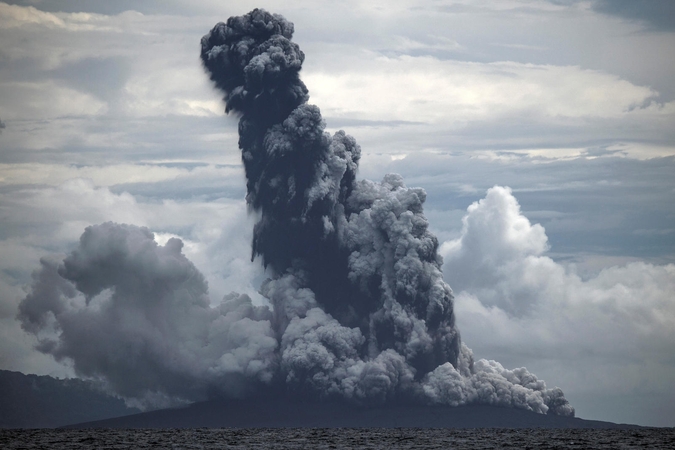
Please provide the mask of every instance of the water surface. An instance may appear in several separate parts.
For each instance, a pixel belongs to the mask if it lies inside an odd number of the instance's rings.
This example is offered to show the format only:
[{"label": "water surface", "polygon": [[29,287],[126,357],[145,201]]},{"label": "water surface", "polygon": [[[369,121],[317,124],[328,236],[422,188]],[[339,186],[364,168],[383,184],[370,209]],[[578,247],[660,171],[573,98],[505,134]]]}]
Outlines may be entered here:
[{"label": "water surface", "polygon": [[271,428],[219,429],[201,428],[194,429],[68,429],[0,430],[0,448],[7,449],[141,449],[364,449],[392,450],[397,449],[637,449],[675,449],[675,428],[649,428],[633,430],[593,429],[479,429],[349,428]]}]

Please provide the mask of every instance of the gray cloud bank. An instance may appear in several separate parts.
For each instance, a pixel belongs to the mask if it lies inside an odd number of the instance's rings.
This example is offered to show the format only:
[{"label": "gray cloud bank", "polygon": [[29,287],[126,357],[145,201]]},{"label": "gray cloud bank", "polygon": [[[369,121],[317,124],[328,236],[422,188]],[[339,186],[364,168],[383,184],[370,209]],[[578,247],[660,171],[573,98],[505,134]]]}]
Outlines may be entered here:
[{"label": "gray cloud bank", "polygon": [[593,9],[601,13],[612,15],[631,21],[638,21],[646,24],[649,29],[659,31],[665,31],[670,32],[675,31],[675,3],[669,0],[598,0],[593,3]]},{"label": "gray cloud bank", "polygon": [[87,228],[77,249],[60,263],[43,260],[31,290],[21,304],[19,317],[25,330],[39,336],[39,350],[73,362],[77,374],[105,379],[113,391],[143,405],[204,398],[213,390],[241,397],[261,386],[314,397],[342,397],[364,404],[403,401],[457,405],[475,402],[517,407],[544,413],[571,415],[575,413],[559,389],[551,389],[524,368],[509,371],[495,361],[474,361],[470,350],[462,344],[454,322],[453,295],[442,276],[437,237],[430,233],[422,208],[427,195],[421,188],[407,188],[399,175],[387,175],[381,183],[354,180],[361,149],[343,132],[327,135],[318,107],[307,104],[307,89],[297,76],[305,56],[291,40],[294,25],[279,16],[258,10],[217,25],[202,41],[202,58],[217,86],[224,91],[228,110],[239,114],[240,147],[247,177],[247,201],[260,217],[254,229],[253,249],[273,275],[259,290],[271,306],[254,306],[249,297],[231,293],[216,307],[209,306],[205,279],[181,252],[182,242],[173,238],[160,247],[147,229],[110,223]]}]

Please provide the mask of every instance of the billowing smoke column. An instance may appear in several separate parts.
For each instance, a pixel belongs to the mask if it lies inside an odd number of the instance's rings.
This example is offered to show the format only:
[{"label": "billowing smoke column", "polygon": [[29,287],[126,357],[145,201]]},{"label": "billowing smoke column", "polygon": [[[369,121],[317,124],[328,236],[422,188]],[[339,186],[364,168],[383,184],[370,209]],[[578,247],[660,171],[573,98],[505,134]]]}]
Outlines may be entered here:
[{"label": "billowing smoke column", "polygon": [[[430,232],[422,210],[426,195],[422,189],[405,187],[400,176],[391,173],[380,183],[354,181],[361,150],[352,138],[341,131],[331,136],[323,131],[325,126],[317,107],[307,104],[308,90],[298,76],[305,56],[292,40],[293,25],[281,16],[257,9],[246,15],[217,24],[202,40],[202,60],[216,86],[225,92],[226,111],[239,113],[239,143],[246,172],[249,205],[261,214],[254,230],[253,251],[276,276],[263,287],[262,293],[271,300],[276,316],[287,310],[284,318],[276,323],[276,331],[281,333],[281,369],[288,383],[313,387],[319,394],[334,393],[369,401],[382,401],[392,398],[424,398],[431,402],[461,404],[482,396],[481,387],[510,399],[520,396],[528,408],[544,411],[549,407],[560,414],[572,412],[558,391],[546,391],[543,384],[524,370],[508,372],[495,363],[480,362],[474,365],[469,349],[462,345],[454,321],[452,292],[442,278],[437,239]],[[490,382],[492,375],[503,378],[504,384]]]},{"label": "billowing smoke column", "polygon": [[174,238],[161,247],[146,228],[108,223],[87,228],[77,248],[61,262],[43,259],[30,292],[20,305],[19,317],[25,330],[38,336],[40,351],[71,362],[79,375],[105,380],[110,389],[141,406],[206,398],[213,393],[242,397],[262,392],[323,399],[338,398],[364,405],[404,402],[452,405],[478,403],[517,407],[543,413],[574,415],[574,411],[558,388],[552,390],[525,369],[507,370],[495,361],[474,361],[470,350],[461,341],[454,323],[452,292],[442,277],[437,238],[430,233],[423,209],[426,193],[420,188],[406,188],[398,175],[388,174],[381,183],[355,180],[361,148],[342,131],[328,135],[318,108],[307,104],[308,92],[298,75],[305,56],[291,39],[294,26],[280,16],[258,10],[217,25],[202,40],[202,60],[216,85],[224,91],[227,110],[239,114],[239,142],[247,178],[247,202],[260,218],[254,229],[253,257],[259,256],[272,276],[259,289],[272,306],[254,306],[246,295],[230,294],[217,306],[210,305],[203,276],[181,252],[182,243]]},{"label": "billowing smoke column", "polygon": [[[305,56],[291,40],[293,25],[280,16],[257,10],[245,16],[232,18],[226,24],[218,24],[202,41],[202,59],[217,86],[226,92],[227,110],[239,113],[240,145],[248,182],[247,202],[262,215],[254,230],[253,251],[279,277],[292,277],[299,288],[311,289],[319,305],[342,325],[353,327],[364,337],[355,349],[360,356],[387,355],[397,361],[405,359],[404,372],[396,376],[418,378],[446,361],[457,367],[460,340],[454,326],[451,289],[442,279],[437,239],[427,229],[428,222],[421,212],[426,193],[421,189],[406,189],[399,175],[390,175],[380,184],[366,182],[354,183],[360,151],[353,138],[341,132],[329,137],[317,106],[307,104],[307,89],[298,74]],[[274,305],[288,301],[269,290]]]}]

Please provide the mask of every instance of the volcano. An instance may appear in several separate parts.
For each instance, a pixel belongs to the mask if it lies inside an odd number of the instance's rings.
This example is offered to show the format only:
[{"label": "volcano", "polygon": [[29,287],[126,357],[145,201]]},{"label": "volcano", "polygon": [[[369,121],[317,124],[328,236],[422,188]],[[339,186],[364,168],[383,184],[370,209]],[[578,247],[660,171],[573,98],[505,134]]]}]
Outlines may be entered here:
[{"label": "volcano", "polygon": [[359,408],[344,402],[300,402],[284,399],[261,398],[241,400],[214,400],[196,403],[180,408],[159,410],[115,418],[71,425],[64,428],[201,428],[365,428],[580,428],[613,429],[640,428],[636,425],[622,424],[549,414],[541,414],[520,409],[485,405],[445,406],[389,405],[385,407]]}]

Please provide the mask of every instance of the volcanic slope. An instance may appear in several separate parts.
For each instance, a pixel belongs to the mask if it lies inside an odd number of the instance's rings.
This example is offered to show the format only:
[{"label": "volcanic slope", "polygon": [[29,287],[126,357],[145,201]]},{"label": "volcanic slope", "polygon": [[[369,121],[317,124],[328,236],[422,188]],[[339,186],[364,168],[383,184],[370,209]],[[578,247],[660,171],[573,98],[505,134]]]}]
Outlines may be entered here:
[{"label": "volcanic slope", "polygon": [[594,428],[599,429],[622,428],[640,428],[636,425],[621,424],[548,414],[541,414],[519,409],[481,405],[469,405],[456,407],[407,405],[369,408],[361,408],[342,402],[313,403],[288,401],[284,399],[216,400],[196,403],[180,408],[159,410],[115,418],[71,425],[66,428],[197,428],[201,427],[216,428],[428,428]]}]

